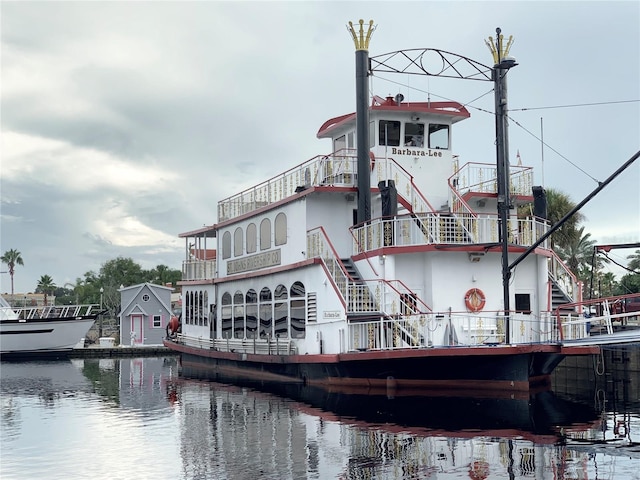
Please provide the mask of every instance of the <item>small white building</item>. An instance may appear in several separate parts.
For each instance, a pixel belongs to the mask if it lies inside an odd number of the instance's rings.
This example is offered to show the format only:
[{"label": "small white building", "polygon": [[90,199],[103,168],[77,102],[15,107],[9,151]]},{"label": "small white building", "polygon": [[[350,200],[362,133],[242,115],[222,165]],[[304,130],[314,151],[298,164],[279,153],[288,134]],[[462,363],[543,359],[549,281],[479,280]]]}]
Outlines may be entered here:
[{"label": "small white building", "polygon": [[166,327],[172,315],[171,300],[172,288],[149,283],[146,283],[120,288],[122,309],[119,315],[121,338],[121,345],[130,346],[155,345],[162,345],[162,341],[166,334]]}]

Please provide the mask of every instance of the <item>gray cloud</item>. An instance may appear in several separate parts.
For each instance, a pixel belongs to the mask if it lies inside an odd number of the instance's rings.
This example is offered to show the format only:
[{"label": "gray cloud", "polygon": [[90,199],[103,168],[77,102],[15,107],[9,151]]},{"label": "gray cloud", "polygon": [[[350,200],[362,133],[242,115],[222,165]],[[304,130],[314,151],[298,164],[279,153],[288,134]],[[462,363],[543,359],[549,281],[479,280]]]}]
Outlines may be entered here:
[{"label": "gray cloud", "polygon": [[[116,256],[132,257],[147,269],[161,263],[179,269],[184,247],[176,234],[215,222],[217,201],[331,149],[330,143],[314,139],[318,128],[328,118],[355,110],[353,45],[345,26],[348,21],[373,18],[379,25],[372,38],[371,56],[403,48],[435,47],[491,63],[484,41],[500,25],[506,35],[515,35],[512,53],[521,64],[509,73],[511,156],[519,151],[524,163],[537,168],[538,181],[550,186],[570,193],[578,201],[596,187],[591,179],[548,148],[541,163],[540,118],[544,118],[544,141],[592,176],[602,181],[637,149],[640,142],[640,107],[637,103],[566,109],[516,111],[524,108],[640,98],[640,6],[635,2],[455,2],[89,2],[2,2],[2,85],[1,248],[21,250],[26,263],[16,273],[16,289],[32,291],[41,275],[49,273],[57,284],[72,281]],[[637,196],[640,168],[635,166],[584,210],[592,236],[604,242],[640,235],[640,200]],[[409,98],[441,97],[464,101],[475,99],[492,88],[488,83],[378,75],[372,79],[373,94],[384,95],[401,91]],[[462,161],[493,161],[493,94],[489,94],[469,106],[473,117],[457,126],[453,146]],[[2,274],[0,291],[9,289],[8,277]],[[611,37],[604,34],[609,25],[617,26]],[[625,192],[629,200],[620,202],[618,192]]]}]

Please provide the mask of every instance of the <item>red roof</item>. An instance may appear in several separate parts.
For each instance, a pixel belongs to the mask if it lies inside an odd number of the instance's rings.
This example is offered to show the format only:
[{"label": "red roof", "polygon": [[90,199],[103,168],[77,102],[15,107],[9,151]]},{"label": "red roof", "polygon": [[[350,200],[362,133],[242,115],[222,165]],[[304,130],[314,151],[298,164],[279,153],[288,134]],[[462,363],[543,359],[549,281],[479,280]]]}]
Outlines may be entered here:
[{"label": "red roof", "polygon": [[[456,120],[460,120],[471,117],[469,111],[460,103],[451,101],[441,102],[406,102],[398,104],[393,97],[387,97],[384,99],[378,96],[374,96],[371,105],[370,110],[375,111],[389,111],[419,113],[442,115],[453,117],[460,117]],[[338,126],[355,120],[355,112],[328,119],[320,128],[317,134],[317,138],[325,138],[330,136],[329,132]]]}]

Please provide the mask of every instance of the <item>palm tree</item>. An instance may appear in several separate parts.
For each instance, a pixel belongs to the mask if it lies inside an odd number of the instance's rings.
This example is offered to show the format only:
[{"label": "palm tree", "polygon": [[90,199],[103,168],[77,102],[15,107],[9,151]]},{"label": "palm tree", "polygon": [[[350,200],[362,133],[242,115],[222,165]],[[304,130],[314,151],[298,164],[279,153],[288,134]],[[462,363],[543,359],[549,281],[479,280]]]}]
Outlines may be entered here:
[{"label": "palm tree", "polygon": [[[547,211],[547,216],[548,220],[552,226],[556,225],[563,217],[573,209],[576,205],[569,197],[568,195],[551,188],[546,189]],[[568,244],[572,241],[571,237],[576,230],[579,223],[585,218],[581,213],[577,212],[565,222],[564,225],[551,235],[551,247],[567,248]]]},{"label": "palm tree", "polygon": [[593,247],[597,241],[590,239],[591,233],[584,234],[584,226],[579,229],[565,232],[567,237],[564,247],[558,247],[558,255],[563,259],[574,274],[578,275],[582,272],[589,271],[590,263],[592,257]]},{"label": "palm tree", "polygon": [[627,259],[630,260],[627,267],[629,270],[636,271],[640,272],[640,250],[636,250],[632,255],[627,256]]},{"label": "palm tree", "polygon": [[601,278],[601,285],[602,291],[600,292],[602,296],[613,296],[613,288],[615,284],[615,276],[613,272],[606,272]]},{"label": "palm tree", "polygon": [[0,259],[4,263],[8,265],[11,282],[11,296],[13,301],[14,291],[14,281],[15,265],[24,265],[24,263],[20,252],[14,249],[10,249],[4,253]]},{"label": "palm tree", "polygon": [[37,286],[36,291],[41,291],[44,295],[44,305],[47,306],[47,295],[52,292],[57,288],[52,278],[48,275],[42,275],[39,281]]}]

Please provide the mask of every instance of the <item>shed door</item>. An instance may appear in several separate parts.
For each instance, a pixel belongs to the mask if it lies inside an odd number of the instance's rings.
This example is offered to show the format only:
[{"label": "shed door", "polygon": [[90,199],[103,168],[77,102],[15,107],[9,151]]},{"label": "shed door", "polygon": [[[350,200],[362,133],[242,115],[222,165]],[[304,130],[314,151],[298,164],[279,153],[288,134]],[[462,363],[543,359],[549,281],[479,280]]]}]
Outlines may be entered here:
[{"label": "shed door", "polygon": [[131,341],[131,345],[142,344],[144,339],[143,334],[143,315],[131,315],[131,325],[130,334],[132,338]]}]

